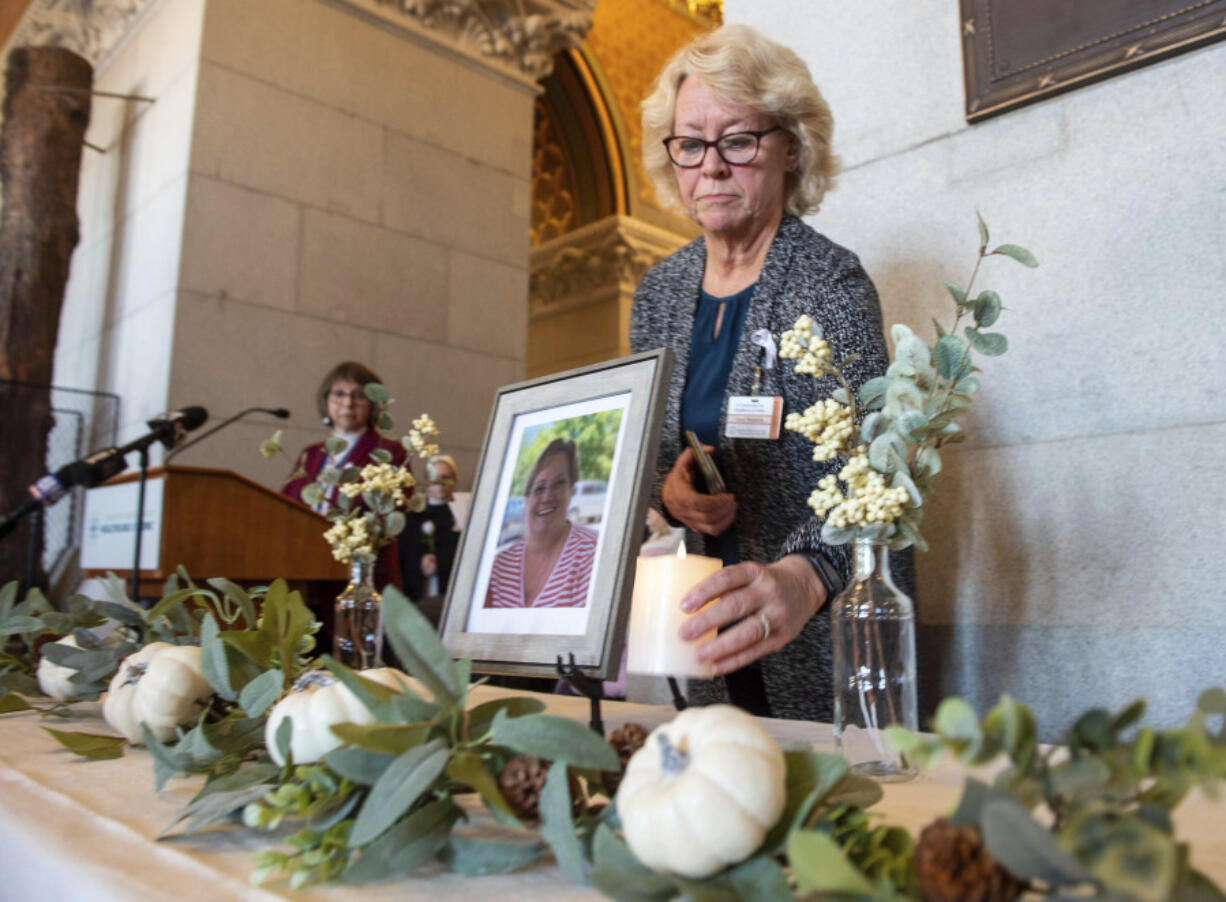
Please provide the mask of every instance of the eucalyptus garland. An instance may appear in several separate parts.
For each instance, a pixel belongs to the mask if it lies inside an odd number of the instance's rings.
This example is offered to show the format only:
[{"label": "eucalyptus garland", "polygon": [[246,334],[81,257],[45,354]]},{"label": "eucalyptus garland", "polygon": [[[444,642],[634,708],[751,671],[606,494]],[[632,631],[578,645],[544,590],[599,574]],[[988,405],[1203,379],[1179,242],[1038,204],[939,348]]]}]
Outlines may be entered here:
[{"label": "eucalyptus garland", "polygon": [[[471,706],[469,662],[452,660],[429,623],[401,593],[389,588],[384,602],[389,642],[420,686],[392,691],[313,651],[314,618],[283,581],[249,592],[224,579],[197,586],[183,574],[148,612],[135,608],[113,580],[109,602],[76,603],[69,619],[46,616],[40,595],[16,604],[14,585],[0,591],[0,624],[21,627],[24,647],[37,642],[39,624],[13,618],[34,617],[44,628],[86,624],[113,614],[140,640],[198,644],[215,701],[170,743],[144,733],[158,788],[174,775],[203,774],[201,789],[160,836],[220,827],[280,832],[282,844],[258,855],[251,879],[302,887],[325,883],[361,884],[405,878],[427,864],[473,877],[515,871],[552,858],[569,877],[617,899],[781,900],[812,896],[855,901],[1014,897],[1024,890],[1032,897],[1223,902],[1226,896],[1188,863],[1188,845],[1175,836],[1170,812],[1194,789],[1216,798],[1226,774],[1226,690],[1206,690],[1186,725],[1165,731],[1142,725],[1143,702],[1116,712],[1089,710],[1069,728],[1060,747],[1042,747],[1033,711],[1007,696],[982,719],[956,697],[939,705],[930,735],[892,731],[891,742],[922,767],[951,756],[970,768],[1006,760],[992,786],[968,778],[958,808],[916,837],[872,810],[883,794],[877,783],[851,773],[843,758],[805,748],[786,750],[785,811],[753,856],[703,880],[688,879],[643,867],[620,834],[616,800],[608,797],[621,768],[616,751],[600,737],[574,721],[546,714],[539,697],[509,697]],[[350,689],[373,714],[374,724],[333,726],[345,745],[315,763],[294,763],[289,753],[293,723],[286,718],[273,738],[286,764],[274,765],[265,743],[265,723],[275,702],[304,674],[323,668]],[[507,764],[526,755],[544,763],[544,780],[532,819],[510,802],[498,781]],[[85,758],[103,758],[122,753],[122,739],[63,730],[47,732]],[[12,688],[7,677],[30,674],[32,653],[14,647],[6,661],[7,712],[37,693],[27,680]],[[512,830],[511,840],[472,836],[464,827],[475,805]],[[969,856],[998,870],[952,870]],[[44,711],[69,714],[65,704]]]}]

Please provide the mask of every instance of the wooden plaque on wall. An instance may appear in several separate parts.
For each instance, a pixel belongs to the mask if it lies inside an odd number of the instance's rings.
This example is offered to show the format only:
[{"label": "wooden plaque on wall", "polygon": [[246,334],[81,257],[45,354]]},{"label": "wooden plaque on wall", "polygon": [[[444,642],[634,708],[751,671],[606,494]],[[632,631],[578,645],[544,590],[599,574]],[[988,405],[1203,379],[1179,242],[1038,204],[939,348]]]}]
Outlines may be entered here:
[{"label": "wooden plaque on wall", "polygon": [[1226,0],[998,0],[960,0],[967,120],[972,122],[1163,59],[1226,37]]}]

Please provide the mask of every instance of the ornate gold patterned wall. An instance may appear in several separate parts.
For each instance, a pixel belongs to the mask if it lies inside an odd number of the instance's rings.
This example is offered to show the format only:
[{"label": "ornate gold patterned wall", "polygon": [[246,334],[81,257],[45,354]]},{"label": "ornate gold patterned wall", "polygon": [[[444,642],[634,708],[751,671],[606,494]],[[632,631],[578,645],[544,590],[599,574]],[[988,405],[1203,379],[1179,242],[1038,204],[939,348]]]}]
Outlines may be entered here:
[{"label": "ornate gold patterned wall", "polygon": [[688,14],[685,0],[602,0],[597,5],[586,44],[599,64],[619,109],[628,145],[629,164],[635,172],[639,200],[660,210],[652,188],[641,169],[641,128],[639,107],[660,68],[676,50],[712,24]]}]

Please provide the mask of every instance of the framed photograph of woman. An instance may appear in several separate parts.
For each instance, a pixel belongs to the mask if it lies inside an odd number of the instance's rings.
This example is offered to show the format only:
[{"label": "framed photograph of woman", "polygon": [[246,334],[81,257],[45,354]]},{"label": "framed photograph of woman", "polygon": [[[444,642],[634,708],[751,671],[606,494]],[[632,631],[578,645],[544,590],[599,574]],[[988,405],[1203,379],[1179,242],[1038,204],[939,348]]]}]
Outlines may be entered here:
[{"label": "framed photograph of woman", "polygon": [[474,672],[552,675],[560,658],[603,680],[615,675],[621,658],[636,556],[644,533],[648,484],[652,474],[672,360],[671,352],[662,349],[500,388],[491,417],[442,621],[442,639],[453,656],[472,659]]}]

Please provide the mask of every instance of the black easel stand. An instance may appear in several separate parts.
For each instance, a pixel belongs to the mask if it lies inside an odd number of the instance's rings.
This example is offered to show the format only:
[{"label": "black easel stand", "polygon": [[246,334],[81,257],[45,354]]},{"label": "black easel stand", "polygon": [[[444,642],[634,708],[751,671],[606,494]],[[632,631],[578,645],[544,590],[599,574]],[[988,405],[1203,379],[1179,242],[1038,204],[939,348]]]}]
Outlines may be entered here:
[{"label": "black easel stand", "polygon": [[569,663],[565,664],[561,656],[557,657],[556,670],[558,677],[580,695],[588,699],[590,703],[591,717],[588,725],[597,735],[604,736],[604,730],[601,716],[600,703],[603,698],[603,685],[601,681],[588,676],[576,667],[573,652],[569,656]]},{"label": "black easel stand", "polygon": [[674,677],[668,675],[667,682],[672,695],[674,708],[679,712],[688,708],[688,703],[679,689],[679,685]]}]

